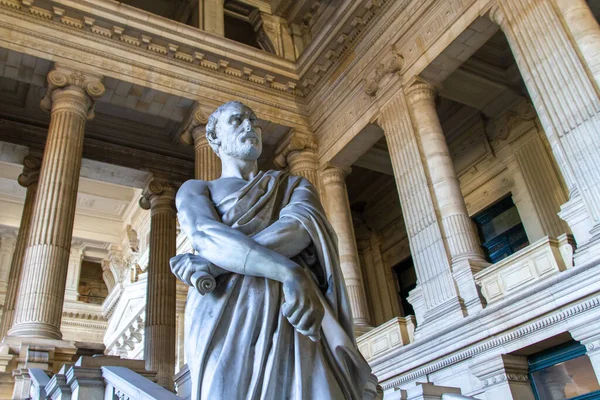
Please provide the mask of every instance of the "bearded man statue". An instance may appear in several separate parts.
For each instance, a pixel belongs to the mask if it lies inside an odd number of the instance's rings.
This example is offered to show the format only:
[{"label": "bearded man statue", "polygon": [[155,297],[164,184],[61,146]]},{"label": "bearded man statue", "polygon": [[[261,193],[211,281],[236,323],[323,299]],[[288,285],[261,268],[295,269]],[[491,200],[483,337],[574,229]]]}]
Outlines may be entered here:
[{"label": "bearded man statue", "polygon": [[[315,189],[306,179],[280,171],[258,172],[257,162],[262,150],[262,139],[257,117],[251,109],[239,102],[230,102],[221,106],[210,116],[206,129],[207,140],[222,162],[222,177],[213,181],[189,180],[177,192],[176,201],[180,226],[191,242],[196,254],[183,254],[171,259],[172,272],[182,281],[190,286],[185,317],[185,350],[192,383],[192,400],[282,399],[313,400],[342,399],[363,400],[375,398],[377,381],[357,348],[353,332],[353,320],[340,267],[336,235],[327,220]],[[198,284],[199,276],[204,283]]]}]

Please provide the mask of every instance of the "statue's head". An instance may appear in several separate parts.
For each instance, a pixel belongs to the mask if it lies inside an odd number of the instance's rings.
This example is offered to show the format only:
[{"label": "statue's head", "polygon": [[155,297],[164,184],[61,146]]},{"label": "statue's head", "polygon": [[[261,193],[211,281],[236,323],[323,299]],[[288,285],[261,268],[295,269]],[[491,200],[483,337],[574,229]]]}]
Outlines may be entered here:
[{"label": "statue's head", "polygon": [[258,119],[254,113],[250,108],[238,101],[230,101],[220,106],[210,115],[206,128],[206,137],[211,147],[219,157],[226,155],[235,158],[247,161],[254,161],[258,159],[262,151],[262,131],[258,124]]}]

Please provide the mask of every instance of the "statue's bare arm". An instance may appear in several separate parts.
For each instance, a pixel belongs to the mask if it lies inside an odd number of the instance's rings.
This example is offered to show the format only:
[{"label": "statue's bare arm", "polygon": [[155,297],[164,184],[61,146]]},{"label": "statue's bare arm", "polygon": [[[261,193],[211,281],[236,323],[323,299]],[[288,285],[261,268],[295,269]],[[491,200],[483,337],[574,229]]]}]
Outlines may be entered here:
[{"label": "statue's bare arm", "polygon": [[[299,332],[317,340],[324,310],[314,287],[305,271],[287,257],[259,244],[255,240],[220,222],[211,200],[206,182],[200,181],[187,181],[178,191],[176,201],[180,225],[192,243],[195,250],[206,260],[225,270],[235,273],[271,279],[282,283],[286,302],[282,308],[283,313]],[[281,219],[280,230],[291,236],[291,226]],[[311,241],[305,231],[305,242],[296,254],[303,250]],[[300,247],[301,243],[294,246]]]}]

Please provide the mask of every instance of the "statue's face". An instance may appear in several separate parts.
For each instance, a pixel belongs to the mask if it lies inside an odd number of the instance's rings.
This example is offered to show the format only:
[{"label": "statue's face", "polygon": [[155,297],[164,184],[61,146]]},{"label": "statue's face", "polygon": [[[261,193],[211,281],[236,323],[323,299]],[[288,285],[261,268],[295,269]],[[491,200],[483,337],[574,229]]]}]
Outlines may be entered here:
[{"label": "statue's face", "polygon": [[220,142],[219,153],[228,155],[232,157],[247,161],[253,161],[258,159],[262,151],[262,144],[261,129],[258,124],[258,119],[251,109],[243,105],[231,105],[224,110],[219,117],[215,129],[217,138]]}]

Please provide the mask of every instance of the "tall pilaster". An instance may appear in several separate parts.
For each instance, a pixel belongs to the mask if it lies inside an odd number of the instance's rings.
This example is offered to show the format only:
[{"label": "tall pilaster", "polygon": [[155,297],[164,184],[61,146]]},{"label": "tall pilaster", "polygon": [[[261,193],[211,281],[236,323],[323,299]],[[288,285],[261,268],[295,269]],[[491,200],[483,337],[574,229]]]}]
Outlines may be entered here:
[{"label": "tall pilaster", "polygon": [[149,249],[149,257],[147,281],[146,310],[144,346],[144,356],[147,370],[157,371],[157,383],[171,390],[173,389],[173,379],[176,355],[176,280],[170,269],[169,260],[176,255],[176,229],[175,188],[167,183],[153,180],[145,190],[140,201],[140,207],[151,210],[151,225]]},{"label": "tall pilaster", "polygon": [[94,100],[103,95],[105,89],[101,81],[101,77],[57,65],[48,75],[48,91],[41,104],[42,108],[51,111],[49,130],[41,167],[37,195],[34,202],[31,227],[24,258],[21,283],[15,309],[14,325],[9,332],[10,336],[39,337],[59,340],[62,336],[60,328],[65,286],[71,242],[83,147],[83,142],[86,119],[93,117]]},{"label": "tall pilaster", "polygon": [[199,28],[206,31],[220,36],[224,36],[224,0],[198,0],[199,8]]},{"label": "tall pilaster", "polygon": [[578,236],[578,230],[568,221],[578,241],[578,254],[598,255],[597,245],[600,245],[600,171],[597,166],[597,161],[600,157],[600,149],[597,145],[600,141],[600,99],[592,78],[588,75],[582,59],[551,1],[527,0],[498,0],[490,12],[490,19],[499,24],[506,36],[558,164],[571,192],[569,203],[582,199],[592,228],[589,237]]},{"label": "tall pilaster", "polygon": [[422,332],[427,325],[431,326],[436,321],[441,318],[450,320],[464,317],[465,311],[454,281],[448,252],[445,247],[441,224],[437,217],[431,188],[427,181],[426,167],[420,155],[417,137],[403,91],[399,91],[382,109],[379,121],[384,131],[389,148],[395,178],[418,281],[417,287],[410,295],[414,302],[418,297],[418,304],[412,303],[418,318],[419,329],[416,333]]},{"label": "tall pilaster", "polygon": [[84,246],[80,243],[72,243],[70,253],[68,264],[67,279],[65,289],[65,300],[74,302],[78,301],[79,289],[79,283],[83,258]]},{"label": "tall pilaster", "polygon": [[341,266],[353,313],[355,328],[359,334],[371,328],[364,285],[361,272],[358,253],[345,179],[348,171],[334,166],[329,166],[321,172],[322,189],[326,192],[327,204],[326,208],[330,222],[338,236],[338,244]]},{"label": "tall pilaster", "polygon": [[18,183],[22,186],[26,188],[26,192],[19,230],[17,237],[9,274],[7,291],[5,299],[4,309],[0,326],[0,339],[4,337],[12,325],[14,316],[15,303],[19,286],[21,282],[21,274],[27,241],[31,228],[31,221],[38,183],[41,160],[31,155],[27,155],[23,161],[24,166],[23,173],[18,176]]},{"label": "tall pilaster", "polygon": [[189,145],[193,145],[195,150],[195,179],[207,181],[218,179],[221,175],[221,160],[214,152],[210,146],[205,136],[206,130],[205,130],[208,119],[205,114],[200,108],[198,104],[196,104],[187,120],[185,128],[182,133],[180,139],[182,143]]},{"label": "tall pilaster", "polygon": [[318,190],[319,186],[318,169],[319,167],[317,153],[317,143],[313,136],[309,134],[294,133],[288,142],[283,144],[280,148],[276,150],[276,155],[273,160],[274,164],[280,168],[289,167],[289,172],[294,175],[301,176],[305,178],[315,186]]},{"label": "tall pilaster", "polygon": [[473,276],[488,264],[485,260],[477,233],[474,225],[468,214],[460,186],[442,128],[435,108],[435,89],[425,81],[417,80],[405,90],[416,133],[426,168],[425,172],[432,189],[434,200],[434,206],[440,217],[443,235],[446,241],[451,259],[452,271],[460,293],[469,314],[482,309],[482,303]]},{"label": "tall pilaster", "polygon": [[569,29],[576,44],[598,86],[600,86],[600,27],[588,4],[585,0],[554,0],[562,17],[566,27]]}]

